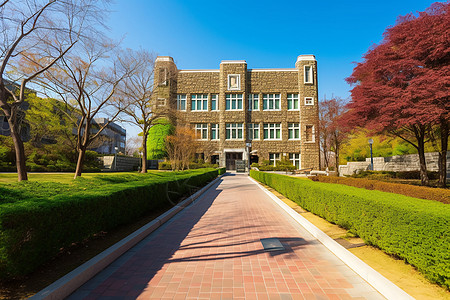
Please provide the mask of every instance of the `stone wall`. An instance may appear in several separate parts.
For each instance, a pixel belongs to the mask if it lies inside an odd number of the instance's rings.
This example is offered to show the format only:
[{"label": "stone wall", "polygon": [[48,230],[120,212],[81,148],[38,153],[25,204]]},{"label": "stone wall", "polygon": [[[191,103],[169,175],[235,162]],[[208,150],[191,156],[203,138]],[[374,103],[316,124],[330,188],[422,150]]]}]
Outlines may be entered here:
[{"label": "stone wall", "polygon": [[[393,171],[397,172],[404,171],[416,171],[420,169],[419,157],[418,154],[412,154],[408,155],[404,155],[387,157],[373,157],[374,171]],[[352,175],[359,172],[369,170],[371,162],[370,158],[366,158],[366,161],[360,162],[349,162],[345,165],[340,165],[339,170],[340,176],[348,175]],[[426,162],[428,171],[438,171],[438,152],[425,153]],[[447,178],[450,178],[450,152],[447,155]]]},{"label": "stone wall", "polygon": [[[114,171],[132,171],[137,170],[141,163],[141,159],[136,157],[116,156],[112,155],[110,156],[106,156],[100,157],[101,160],[103,164],[103,170]],[[117,159],[117,162],[114,160]]]}]

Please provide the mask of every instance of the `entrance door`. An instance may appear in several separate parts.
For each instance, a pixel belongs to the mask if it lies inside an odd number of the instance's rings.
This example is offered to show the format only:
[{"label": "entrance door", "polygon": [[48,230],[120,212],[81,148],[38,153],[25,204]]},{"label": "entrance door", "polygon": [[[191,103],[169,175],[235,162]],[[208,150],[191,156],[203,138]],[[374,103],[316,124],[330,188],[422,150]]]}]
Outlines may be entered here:
[{"label": "entrance door", "polygon": [[227,152],[226,155],[226,169],[229,170],[235,170],[236,168],[235,161],[238,160],[242,160],[243,153],[241,152]]}]

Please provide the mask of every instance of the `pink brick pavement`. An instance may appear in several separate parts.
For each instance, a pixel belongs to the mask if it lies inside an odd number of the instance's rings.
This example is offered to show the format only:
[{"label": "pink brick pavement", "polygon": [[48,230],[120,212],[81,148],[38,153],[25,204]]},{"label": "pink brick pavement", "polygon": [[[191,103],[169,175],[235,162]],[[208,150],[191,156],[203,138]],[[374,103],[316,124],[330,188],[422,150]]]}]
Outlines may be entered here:
[{"label": "pink brick pavement", "polygon": [[[69,299],[332,299],[384,299],[381,295],[330,252],[284,212],[255,184],[248,179],[246,174],[232,174],[221,179],[219,185],[214,186],[198,200],[156,231],[71,295]],[[279,238],[285,247],[284,251],[265,252],[260,241],[263,238]]]}]

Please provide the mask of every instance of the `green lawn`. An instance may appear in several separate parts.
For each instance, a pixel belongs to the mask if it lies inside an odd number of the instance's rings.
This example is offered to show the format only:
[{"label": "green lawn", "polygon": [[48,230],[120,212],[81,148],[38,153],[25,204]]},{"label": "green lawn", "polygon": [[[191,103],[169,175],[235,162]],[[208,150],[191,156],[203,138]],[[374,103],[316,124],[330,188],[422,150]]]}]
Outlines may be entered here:
[{"label": "green lawn", "polygon": [[177,172],[153,171],[146,174],[132,173],[90,173],[73,180],[73,174],[59,174],[31,173],[29,181],[16,182],[15,174],[0,174],[0,246],[0,278],[10,278],[27,274],[33,271],[41,264],[58,254],[60,249],[85,240],[102,231],[107,232],[122,225],[129,224],[142,217],[155,211],[175,205],[182,198],[188,196],[224,171],[220,169],[207,168]]},{"label": "green lawn", "polygon": [[[49,182],[66,183],[68,184],[73,182],[74,173],[28,173],[29,181]],[[100,173],[85,173],[80,177],[87,179],[97,178],[100,176],[108,176],[113,177],[120,176],[130,176],[139,178],[141,176],[146,176],[146,174],[140,174],[136,172],[119,172],[115,173],[105,172]],[[17,183],[17,173],[0,173],[0,185],[7,183]],[[155,171],[149,171],[148,174],[156,174],[167,173],[169,172]]]},{"label": "green lawn", "polygon": [[178,172],[156,171],[151,171],[146,174],[142,174],[135,172],[101,173],[87,173],[77,179],[73,180],[73,173],[63,173],[59,174],[53,173],[30,173],[28,181],[17,182],[17,174],[0,174],[0,206],[6,203],[10,203],[41,199],[63,194],[70,195],[88,190],[96,190],[101,192],[102,188],[107,189],[118,184],[124,184],[134,182],[138,184],[143,181],[148,182],[168,181],[166,180],[188,177],[192,175],[201,173],[204,171],[193,170]]}]

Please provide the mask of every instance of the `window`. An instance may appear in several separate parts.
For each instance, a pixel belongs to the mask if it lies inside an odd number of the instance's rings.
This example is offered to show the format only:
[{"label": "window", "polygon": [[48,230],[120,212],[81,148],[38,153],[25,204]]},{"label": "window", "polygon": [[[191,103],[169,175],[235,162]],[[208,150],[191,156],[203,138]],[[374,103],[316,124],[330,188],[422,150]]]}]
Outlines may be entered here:
[{"label": "window", "polygon": [[255,123],[249,123],[248,126],[248,139],[251,140],[258,140],[260,139],[259,134],[259,124]]},{"label": "window", "polygon": [[207,137],[208,131],[208,124],[195,124],[195,128],[196,136],[197,139],[206,140],[208,139],[208,135]]},{"label": "window", "polygon": [[160,107],[162,107],[166,105],[166,99],[162,98],[158,98],[157,102],[157,106]]},{"label": "window", "polygon": [[264,94],[263,97],[263,110],[280,110],[280,94]]},{"label": "window", "polygon": [[161,68],[159,71],[159,84],[164,86],[167,85],[167,70],[168,72],[167,68]]},{"label": "window", "polygon": [[219,124],[211,124],[211,140],[219,140]]},{"label": "window", "polygon": [[311,66],[305,66],[304,69],[304,83],[313,83],[313,67]]},{"label": "window", "polygon": [[270,163],[274,166],[276,166],[276,162],[279,161],[280,161],[280,153],[269,153],[269,157]]},{"label": "window", "polygon": [[217,111],[218,109],[218,95],[216,94],[212,94],[211,97],[211,111]]},{"label": "window", "polygon": [[288,105],[288,110],[299,110],[299,98],[298,94],[289,94],[287,95]]},{"label": "window", "polygon": [[266,123],[268,124],[264,124],[264,139],[271,140],[280,140],[281,138],[281,124],[271,123]]},{"label": "window", "polygon": [[242,94],[227,94],[226,97],[226,110],[242,110],[243,96]]},{"label": "window", "polygon": [[177,94],[177,110],[180,110],[185,111],[186,109],[186,95],[183,95],[179,94],[178,96]]},{"label": "window", "polygon": [[314,126],[312,125],[306,125],[305,137],[305,141],[308,142],[313,142],[315,141],[315,137]]},{"label": "window", "polygon": [[248,97],[248,110],[250,111],[254,110],[257,111],[259,110],[259,95],[257,94],[249,94]]},{"label": "window", "polygon": [[303,98],[305,99],[305,105],[314,105],[314,99],[311,97],[307,97]]},{"label": "window", "polygon": [[300,138],[300,124],[298,123],[289,123],[288,126],[288,135],[289,135],[288,139],[293,140],[301,139]]},{"label": "window", "polygon": [[240,90],[240,75],[238,74],[229,74],[228,77],[228,90]]},{"label": "window", "polygon": [[296,169],[300,169],[300,153],[290,153],[289,155],[289,159],[291,162],[296,168]]},{"label": "window", "polygon": [[208,95],[206,94],[193,94],[191,97],[191,110],[194,111],[207,111],[208,109]]},{"label": "window", "polygon": [[226,139],[228,140],[239,139],[243,139],[243,124],[241,123],[227,123],[226,126]]}]

